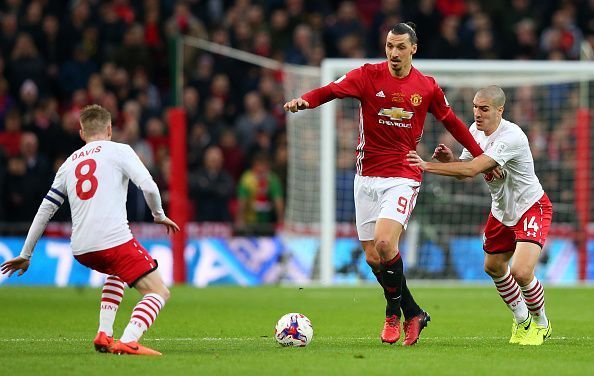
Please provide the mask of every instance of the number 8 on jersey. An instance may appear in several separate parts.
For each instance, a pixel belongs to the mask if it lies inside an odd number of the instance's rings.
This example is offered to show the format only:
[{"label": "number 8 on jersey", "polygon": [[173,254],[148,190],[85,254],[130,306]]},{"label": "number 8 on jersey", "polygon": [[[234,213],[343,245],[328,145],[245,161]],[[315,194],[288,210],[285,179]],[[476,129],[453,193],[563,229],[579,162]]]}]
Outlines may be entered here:
[{"label": "number 8 on jersey", "polygon": [[[75,171],[75,175],[77,180],[76,185],[76,193],[78,197],[82,200],[87,200],[93,197],[98,187],[98,182],[97,178],[93,175],[97,168],[97,162],[93,159],[88,159],[81,162],[76,166]],[[83,189],[87,187],[87,190]]]}]

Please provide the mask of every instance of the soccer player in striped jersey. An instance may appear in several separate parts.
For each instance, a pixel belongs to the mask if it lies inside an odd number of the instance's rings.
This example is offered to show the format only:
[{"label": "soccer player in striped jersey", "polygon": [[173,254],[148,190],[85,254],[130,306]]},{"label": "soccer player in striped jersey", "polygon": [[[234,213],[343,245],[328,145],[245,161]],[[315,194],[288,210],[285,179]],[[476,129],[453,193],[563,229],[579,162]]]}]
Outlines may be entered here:
[{"label": "soccer player in striped jersey", "polygon": [[[442,144],[436,148],[433,157],[443,163],[425,162],[412,150],[407,157],[411,165],[431,173],[462,178],[472,177],[481,172],[487,172],[498,166],[503,169],[503,179],[495,179],[489,172],[485,176],[492,198],[491,212],[488,218],[484,234],[485,270],[492,278],[501,297],[513,313],[514,319],[510,343],[518,343],[522,345],[540,345],[551,335],[552,327],[545,313],[544,288],[535,276],[534,271],[547,236],[552,217],[552,205],[535,174],[533,159],[527,138],[519,126],[502,118],[505,102],[505,94],[499,86],[489,86],[478,91],[473,99],[474,117],[475,121],[470,128],[472,135],[484,150],[484,154],[474,158],[464,149],[459,162],[455,162],[451,150]],[[513,259],[510,270],[509,262],[513,255]]]},{"label": "soccer player in striped jersey", "polygon": [[407,163],[406,156],[409,150],[415,150],[422,136],[425,119],[428,112],[432,113],[460,143],[477,156],[483,153],[462,121],[456,117],[448,103],[442,90],[432,77],[426,76],[412,66],[412,58],[417,50],[417,37],[414,23],[399,23],[388,32],[385,47],[387,61],[376,64],[366,64],[349,72],[330,84],[313,90],[284,104],[284,110],[294,112],[317,107],[336,98],[352,97],[360,100],[360,115],[358,144],[356,148],[356,174],[354,183],[357,233],[367,260],[384,291],[386,302],[386,316],[381,336],[382,342],[395,343],[400,339],[400,323],[401,309],[404,316],[405,346],[414,344],[430,318],[415,302],[407,286],[403,271],[403,264],[398,248],[399,239],[406,227],[415,205],[422,177],[421,172]]},{"label": "soccer player in striped jersey", "polygon": [[[80,116],[80,134],[86,145],[72,154],[61,166],[31,225],[20,256],[7,261],[0,268],[2,273],[11,275],[17,271],[19,276],[27,271],[34,248],[50,219],[65,200],[69,201],[72,218],[71,247],[75,258],[82,264],[97,271],[108,275],[102,291],[99,330],[93,344],[97,351],[121,354],[156,355],[162,354],[137,343],[141,336],[151,326],[170,295],[157,270],[157,263],[133,236],[128,225],[125,205],[129,180],[133,181],[142,191],[156,223],[163,224],[168,231],[178,231],[179,227],[164,214],[159,191],[150,174],[130,146],[111,141],[112,129],[110,112],[97,105],[90,105],[83,109]],[[119,305],[123,297],[125,284],[137,289],[143,296],[132,312],[131,318],[119,341],[113,342],[113,325]]]}]

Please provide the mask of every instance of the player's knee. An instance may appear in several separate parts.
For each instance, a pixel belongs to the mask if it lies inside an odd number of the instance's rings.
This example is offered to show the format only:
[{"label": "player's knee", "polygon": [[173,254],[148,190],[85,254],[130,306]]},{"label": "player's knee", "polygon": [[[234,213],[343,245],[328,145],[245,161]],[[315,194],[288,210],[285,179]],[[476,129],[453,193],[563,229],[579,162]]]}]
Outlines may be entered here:
[{"label": "player's knee", "polygon": [[484,272],[493,278],[499,278],[504,276],[507,269],[508,268],[505,268],[500,265],[491,263],[485,263],[484,266]]},{"label": "player's knee", "polygon": [[375,242],[375,246],[376,250],[380,256],[386,257],[390,252],[390,242],[386,240],[378,240]]},{"label": "player's knee", "polygon": [[527,285],[532,281],[533,277],[533,272],[530,267],[522,266],[518,266],[514,265],[511,269],[511,273],[516,282],[521,286],[523,286]]}]

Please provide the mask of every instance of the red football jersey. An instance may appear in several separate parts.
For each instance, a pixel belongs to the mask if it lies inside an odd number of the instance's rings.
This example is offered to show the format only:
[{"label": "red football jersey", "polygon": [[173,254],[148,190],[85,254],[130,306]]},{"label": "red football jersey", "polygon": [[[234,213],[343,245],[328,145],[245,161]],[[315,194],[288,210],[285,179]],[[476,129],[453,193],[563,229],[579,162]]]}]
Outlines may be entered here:
[{"label": "red football jersey", "polygon": [[360,114],[356,164],[357,174],[364,176],[391,177],[401,177],[422,181],[422,175],[419,168],[410,166],[406,159],[406,153],[415,149],[422,136],[426,116],[429,111],[441,122],[452,111],[442,90],[433,78],[425,75],[413,67],[407,77],[397,79],[391,75],[386,61],[378,64],[366,64],[348,73],[325,87],[313,90],[301,97],[310,103],[309,108],[314,108],[335,98],[353,97],[360,100]]}]

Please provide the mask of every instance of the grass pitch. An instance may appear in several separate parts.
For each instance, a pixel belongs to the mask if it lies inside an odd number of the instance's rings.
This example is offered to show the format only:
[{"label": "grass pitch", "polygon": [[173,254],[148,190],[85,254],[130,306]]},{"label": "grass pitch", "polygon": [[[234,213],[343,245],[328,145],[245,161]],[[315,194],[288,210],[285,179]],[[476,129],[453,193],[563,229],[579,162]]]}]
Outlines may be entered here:
[{"label": "grass pitch", "polygon": [[[539,347],[525,347],[507,344],[511,326],[511,315],[492,286],[474,287],[433,287],[412,285],[412,290],[421,306],[431,314],[432,320],[416,346],[408,348],[380,343],[379,333],[383,323],[384,298],[378,287],[347,288],[271,287],[260,288],[216,287],[205,289],[178,287],[172,289],[172,298],[143,340],[145,344],[164,353],[163,357],[134,357],[95,353],[92,343],[97,326],[100,289],[0,287],[0,373],[6,375],[115,375],[273,375],[284,374],[307,375],[559,375],[594,375],[594,288],[546,288],[547,314],[554,324],[552,338]],[[273,339],[273,328],[278,318],[287,312],[301,312],[311,319],[315,333],[312,343],[307,348],[281,348]],[[116,321],[115,334],[119,338],[140,295],[135,291],[127,290]]]}]

